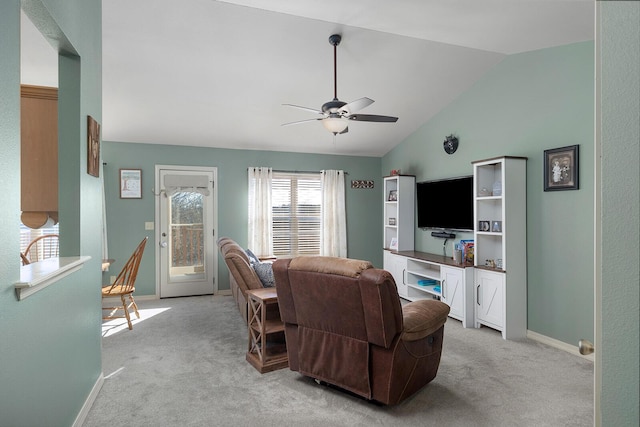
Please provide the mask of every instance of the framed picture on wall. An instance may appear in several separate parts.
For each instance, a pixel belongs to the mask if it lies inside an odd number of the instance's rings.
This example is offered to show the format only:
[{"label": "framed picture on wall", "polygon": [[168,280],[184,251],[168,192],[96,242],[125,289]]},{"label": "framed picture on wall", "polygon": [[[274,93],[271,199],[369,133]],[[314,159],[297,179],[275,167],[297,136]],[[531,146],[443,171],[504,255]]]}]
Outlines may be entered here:
[{"label": "framed picture on wall", "polygon": [[578,184],[579,178],[579,145],[575,145],[553,149],[545,150],[543,159],[544,167],[544,191],[575,190],[579,188]]},{"label": "framed picture on wall", "polygon": [[120,169],[120,198],[125,199],[138,199],[142,198],[142,192],[141,177],[141,169]]},{"label": "framed picture on wall", "polygon": [[100,165],[100,124],[94,120],[91,116],[87,116],[87,173],[92,176],[99,177]]}]

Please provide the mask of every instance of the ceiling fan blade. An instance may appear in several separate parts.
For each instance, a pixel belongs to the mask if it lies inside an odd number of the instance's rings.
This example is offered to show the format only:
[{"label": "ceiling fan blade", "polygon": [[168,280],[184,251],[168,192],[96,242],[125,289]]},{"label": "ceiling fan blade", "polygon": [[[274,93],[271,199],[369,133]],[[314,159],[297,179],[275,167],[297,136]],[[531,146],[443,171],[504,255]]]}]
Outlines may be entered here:
[{"label": "ceiling fan blade", "polygon": [[398,118],[397,117],[377,115],[358,114],[354,114],[346,117],[350,120],[360,121],[377,122],[397,122]]},{"label": "ceiling fan blade", "polygon": [[281,126],[286,126],[299,124],[307,122],[322,120],[324,120],[321,118],[316,118],[312,119],[306,119],[304,120],[291,122],[282,124]]},{"label": "ceiling fan blade", "polygon": [[323,114],[323,112],[317,109],[290,104],[283,104],[281,105],[288,106],[308,111],[319,114]]},{"label": "ceiling fan blade", "polygon": [[338,110],[345,112],[349,114],[353,112],[358,111],[374,103],[374,100],[364,97],[348,103],[342,107]]}]

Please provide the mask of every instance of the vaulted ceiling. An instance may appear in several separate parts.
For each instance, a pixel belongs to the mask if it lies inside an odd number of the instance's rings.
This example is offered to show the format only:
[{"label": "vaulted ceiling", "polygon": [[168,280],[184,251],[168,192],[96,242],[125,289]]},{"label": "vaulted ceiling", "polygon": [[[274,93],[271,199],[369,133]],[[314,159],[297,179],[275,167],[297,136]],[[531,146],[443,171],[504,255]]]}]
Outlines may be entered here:
[{"label": "vaulted ceiling", "polygon": [[[382,156],[458,97],[507,55],[594,39],[594,0],[295,0],[103,0],[103,90],[102,139],[114,141],[353,155]],[[399,116],[397,124],[349,122],[349,133],[335,137],[315,121],[283,128],[283,123],[319,117],[313,113],[281,105],[287,103],[318,109],[333,97],[333,49],[327,38],[335,32],[343,36],[337,51],[338,98],[347,102],[366,96],[376,101],[361,113]],[[43,63],[51,51],[27,22],[23,26],[23,83],[56,85],[55,66]]]}]

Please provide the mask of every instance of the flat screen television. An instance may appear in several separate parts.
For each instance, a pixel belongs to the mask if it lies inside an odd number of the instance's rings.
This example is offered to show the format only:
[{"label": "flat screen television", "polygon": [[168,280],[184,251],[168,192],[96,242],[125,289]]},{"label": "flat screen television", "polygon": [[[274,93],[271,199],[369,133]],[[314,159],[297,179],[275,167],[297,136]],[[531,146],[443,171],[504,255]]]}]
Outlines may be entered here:
[{"label": "flat screen television", "polygon": [[473,198],[473,176],[465,176],[456,178],[421,182],[417,182],[417,220],[419,228],[429,228],[464,231],[470,231],[474,229]]}]

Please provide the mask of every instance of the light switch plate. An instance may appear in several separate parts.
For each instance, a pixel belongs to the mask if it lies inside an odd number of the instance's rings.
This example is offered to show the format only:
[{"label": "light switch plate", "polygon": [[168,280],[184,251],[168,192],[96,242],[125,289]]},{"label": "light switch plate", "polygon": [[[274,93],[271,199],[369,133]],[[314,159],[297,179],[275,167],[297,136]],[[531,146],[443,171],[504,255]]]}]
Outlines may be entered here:
[{"label": "light switch plate", "polygon": [[154,230],[154,222],[145,222],[145,230]]}]

